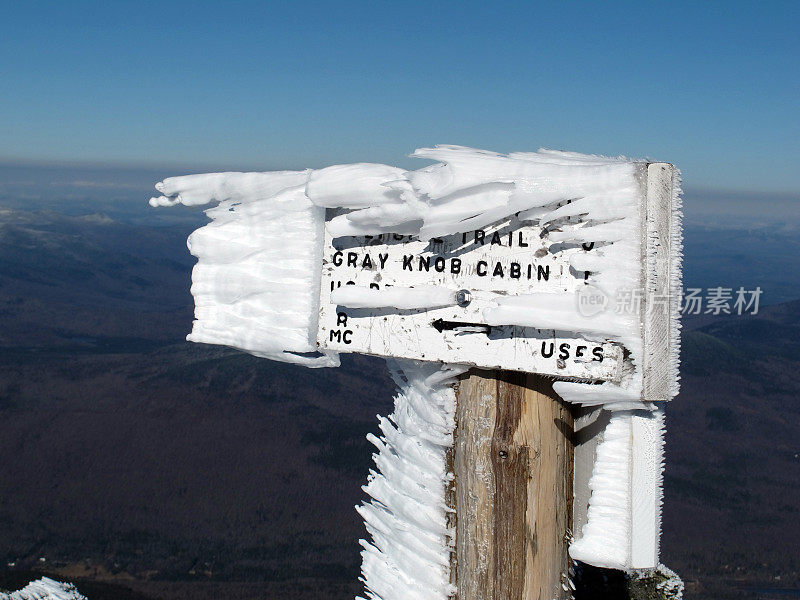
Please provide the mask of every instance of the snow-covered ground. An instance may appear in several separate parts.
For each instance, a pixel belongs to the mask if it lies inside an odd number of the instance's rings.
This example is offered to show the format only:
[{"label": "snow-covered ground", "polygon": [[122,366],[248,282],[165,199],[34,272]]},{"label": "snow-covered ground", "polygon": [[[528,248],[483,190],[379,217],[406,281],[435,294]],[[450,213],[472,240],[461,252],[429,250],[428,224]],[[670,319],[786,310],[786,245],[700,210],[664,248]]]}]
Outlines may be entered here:
[{"label": "snow-covered ground", "polygon": [[0,591],[0,600],[87,600],[87,598],[78,592],[74,585],[60,582],[44,577],[38,580],[33,581],[20,590],[8,593]]}]

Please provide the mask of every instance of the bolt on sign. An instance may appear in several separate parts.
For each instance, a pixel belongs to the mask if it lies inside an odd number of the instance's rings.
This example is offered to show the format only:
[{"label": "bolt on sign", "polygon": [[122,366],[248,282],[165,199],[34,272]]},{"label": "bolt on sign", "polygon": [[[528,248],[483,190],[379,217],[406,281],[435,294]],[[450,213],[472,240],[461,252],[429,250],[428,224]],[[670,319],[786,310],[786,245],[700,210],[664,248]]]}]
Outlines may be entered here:
[{"label": "bolt on sign", "polygon": [[[581,277],[570,271],[570,258],[576,253],[592,253],[592,244],[567,248],[556,254],[548,251],[549,243],[540,228],[512,217],[486,228],[423,241],[413,236],[393,234],[333,238],[326,232],[323,256],[318,346],[323,349],[421,360],[468,364],[480,367],[540,373],[583,380],[619,381],[623,350],[617,343],[579,338],[575,333],[511,325],[493,326],[486,323],[482,313],[496,298],[544,292],[573,293],[577,303],[584,285]],[[452,300],[431,298],[427,307],[411,308],[353,306],[339,305],[331,300],[331,293],[343,286],[391,291],[394,287],[400,295],[427,290],[452,291]]]}]

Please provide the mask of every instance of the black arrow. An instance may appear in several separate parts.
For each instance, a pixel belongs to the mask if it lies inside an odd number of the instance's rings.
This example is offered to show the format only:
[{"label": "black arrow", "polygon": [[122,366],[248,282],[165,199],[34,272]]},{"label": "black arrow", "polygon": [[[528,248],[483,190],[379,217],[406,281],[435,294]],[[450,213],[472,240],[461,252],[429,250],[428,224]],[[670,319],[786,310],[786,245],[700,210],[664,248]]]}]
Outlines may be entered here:
[{"label": "black arrow", "polygon": [[491,326],[485,324],[475,323],[467,323],[448,321],[446,321],[440,318],[432,322],[434,328],[441,333],[445,330],[454,330],[467,327],[480,329],[480,332],[487,334],[491,332]]}]

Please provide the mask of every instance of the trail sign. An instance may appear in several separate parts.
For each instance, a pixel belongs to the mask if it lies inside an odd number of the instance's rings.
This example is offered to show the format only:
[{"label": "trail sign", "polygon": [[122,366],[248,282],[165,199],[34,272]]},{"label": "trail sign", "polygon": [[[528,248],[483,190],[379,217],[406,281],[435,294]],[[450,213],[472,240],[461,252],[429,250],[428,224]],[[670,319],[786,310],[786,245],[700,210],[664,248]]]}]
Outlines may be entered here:
[{"label": "trail sign", "polygon": [[[171,178],[156,185],[164,195],[149,201],[155,206],[220,202],[206,213],[215,221],[191,235],[188,247],[199,260],[192,273],[197,317],[188,340],[233,346],[263,357],[315,367],[339,365],[338,352],[352,352],[412,360],[397,361],[395,415],[379,422],[383,437],[371,438],[379,450],[365,490],[373,499],[359,509],[376,543],[364,543],[362,577],[369,595],[386,598],[435,597],[570,597],[569,559],[614,569],[653,568],[658,564],[664,417],[658,402],[671,399],[678,390],[681,229],[679,175],[672,165],[550,151],[502,154],[453,146],[417,150],[413,156],[439,161],[414,172],[372,163],[336,165],[315,172],[225,173]],[[467,364],[494,371],[466,373]]]},{"label": "trail sign", "polygon": [[[323,256],[318,337],[318,346],[323,349],[422,360],[466,364],[482,367],[531,372],[593,381],[618,381],[623,352],[619,345],[596,339],[584,339],[574,332],[537,329],[512,325],[489,326],[482,313],[496,298],[536,293],[574,294],[576,303],[585,278],[570,267],[570,259],[574,254],[593,252],[592,245],[567,247],[554,254],[540,227],[531,226],[513,216],[490,227],[426,241],[411,236],[395,234],[333,238],[326,233]],[[443,306],[417,308],[337,306],[330,298],[333,290],[349,285],[368,290],[400,289],[402,294],[446,289],[452,291],[451,300],[442,301]]]}]

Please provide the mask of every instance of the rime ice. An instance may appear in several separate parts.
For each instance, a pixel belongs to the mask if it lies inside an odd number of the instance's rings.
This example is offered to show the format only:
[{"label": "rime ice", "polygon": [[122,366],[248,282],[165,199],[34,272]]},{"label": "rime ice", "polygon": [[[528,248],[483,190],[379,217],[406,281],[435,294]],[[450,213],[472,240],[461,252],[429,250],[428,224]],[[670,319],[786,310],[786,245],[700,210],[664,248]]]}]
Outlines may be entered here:
[{"label": "rime ice", "polygon": [[[375,165],[330,167],[312,175],[306,194],[316,205],[339,208],[339,214],[326,224],[330,236],[407,236],[436,245],[439,239],[457,234],[481,244],[513,245],[515,232],[484,231],[512,217],[537,228],[547,248],[544,257],[510,263],[484,261],[471,266],[488,279],[530,281],[529,273],[540,277],[548,259],[567,258],[573,275],[558,281],[561,290],[540,286],[543,291],[496,294],[491,305],[484,307],[481,322],[495,326],[518,326],[560,335],[570,333],[590,341],[616,343],[628,356],[620,377],[602,384],[602,389],[573,382],[558,382],[556,391],[570,402],[588,405],[602,404],[612,410],[633,409],[672,398],[678,391],[678,317],[681,237],[677,174],[656,172],[648,162],[551,151],[503,154],[455,146],[440,146],[415,151],[412,156],[438,161],[435,165],[402,173]],[[585,314],[576,301],[576,293],[584,286],[612,300],[626,294],[642,293],[643,301],[635,310],[619,313],[607,308],[602,314]],[[447,275],[466,269],[466,255],[435,257],[435,266]],[[352,249],[338,257],[361,270],[385,265]],[[349,201],[341,189],[360,172],[368,184]],[[407,255],[401,268],[412,272],[432,269],[420,256]],[[372,300],[357,306],[379,308],[379,293],[364,291]],[[387,293],[385,307],[396,307],[396,297]],[[668,376],[647,378],[650,373],[667,373],[662,364],[669,363]],[[655,297],[665,297],[665,306],[655,306]],[[646,340],[645,329],[657,332]],[[426,307],[441,306],[442,299]],[[429,351],[415,357],[430,358]],[[517,244],[527,244],[521,234]],[[558,371],[538,371],[559,376]],[[356,295],[355,290],[336,294]],[[656,189],[660,181],[666,192]]]},{"label": "rime ice", "polygon": [[0,590],[0,600],[87,600],[87,598],[78,592],[74,585],[62,583],[43,576],[41,579],[31,582],[20,590],[6,594]]},{"label": "rime ice", "polygon": [[613,412],[597,449],[593,472],[589,484],[591,496],[588,512],[588,520],[570,547],[570,554],[574,559],[594,565],[612,569],[652,568],[658,565],[658,554],[662,497],[660,481],[663,469],[663,442],[664,420],[662,409],[652,412],[622,410]]},{"label": "rime ice", "polygon": [[[434,243],[446,236],[463,237],[462,243],[521,249],[526,260],[468,265],[464,255],[429,259],[413,253],[407,260],[409,272],[435,271],[457,275],[472,267],[477,277],[500,278],[520,286],[542,283],[535,291],[523,287],[478,295],[479,322],[452,328],[458,335],[483,336],[490,327],[521,327],[584,342],[585,357],[572,345],[568,356],[587,362],[616,350],[623,365],[615,376],[555,381],[554,390],[568,402],[614,411],[599,444],[590,485],[588,521],[571,546],[571,556],[590,564],[626,569],[656,565],[658,554],[663,427],[661,401],[671,399],[678,389],[681,222],[678,173],[669,165],[554,151],[502,154],[456,146],[440,146],[415,151],[413,156],[437,162],[412,172],[381,164],[337,165],[316,171],[261,173],[222,173],[169,178],[155,186],[164,195],[149,200],[153,206],[219,204],[205,211],[212,221],[189,237],[189,250],[199,259],[192,274],[196,313],[190,340],[231,346],[264,357],[316,367],[339,365],[336,352],[317,350],[324,230],[333,239],[351,236]],[[399,389],[392,416],[380,419],[381,437],[370,437],[378,450],[365,490],[373,500],[358,507],[372,540],[362,542],[362,576],[369,600],[444,599],[453,592],[448,576],[453,534],[447,527],[444,493],[452,475],[446,472],[445,457],[453,442],[455,398],[451,378],[468,367],[398,361],[391,367]],[[456,304],[458,287],[438,285],[372,288],[347,285],[329,290],[333,304],[360,310],[431,311]],[[387,253],[350,250],[329,257],[334,264],[357,270],[386,268]],[[630,312],[615,312],[589,300],[641,292],[645,302]],[[570,277],[554,285],[549,269],[554,260],[567,260]],[[507,219],[536,230],[536,238],[516,229],[500,233],[491,229]],[[541,345],[541,358],[553,357],[556,343]],[[588,312],[576,300],[576,291],[587,296]],[[535,256],[525,251],[536,239],[541,247]],[[346,345],[349,332],[340,330],[338,340]]]},{"label": "rime ice", "polygon": [[394,412],[387,418],[380,418],[381,437],[367,436],[379,451],[373,457],[378,471],[371,471],[363,489],[373,499],[357,507],[373,540],[362,540],[362,576],[368,600],[445,600],[455,592],[450,582],[450,561],[454,532],[448,526],[444,489],[453,476],[446,468],[446,453],[453,443],[456,399],[451,385],[466,368],[408,361],[390,361],[390,371],[399,389],[395,399]]},{"label": "rime ice", "polygon": [[304,193],[310,171],[269,173],[224,173],[168,178],[155,187],[165,195],[150,200],[152,206],[167,206],[179,203],[188,205],[219,204],[205,211],[212,222],[192,233],[187,242],[190,252],[199,259],[192,272],[192,291],[195,301],[195,319],[191,333],[186,337],[190,341],[231,346],[258,356],[315,367],[339,365],[335,354],[318,355],[315,342],[319,299],[311,291],[319,282],[318,256],[321,251],[324,211],[311,203]]}]

